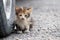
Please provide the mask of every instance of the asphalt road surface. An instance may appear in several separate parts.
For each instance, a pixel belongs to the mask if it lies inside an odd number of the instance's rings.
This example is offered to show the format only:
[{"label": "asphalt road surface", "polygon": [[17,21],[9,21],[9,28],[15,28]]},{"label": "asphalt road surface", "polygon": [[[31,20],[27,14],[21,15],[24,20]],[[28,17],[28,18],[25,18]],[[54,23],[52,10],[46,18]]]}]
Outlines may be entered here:
[{"label": "asphalt road surface", "polygon": [[16,39],[21,40],[60,40],[60,0],[18,0],[16,3],[17,6],[24,7],[22,6],[27,7],[32,7],[33,9],[32,15],[31,16],[33,17],[34,21],[33,31],[32,31],[29,33],[22,34],[24,33],[20,34],[12,34],[9,36],[5,38],[2,39],[5,40],[18,40]]}]

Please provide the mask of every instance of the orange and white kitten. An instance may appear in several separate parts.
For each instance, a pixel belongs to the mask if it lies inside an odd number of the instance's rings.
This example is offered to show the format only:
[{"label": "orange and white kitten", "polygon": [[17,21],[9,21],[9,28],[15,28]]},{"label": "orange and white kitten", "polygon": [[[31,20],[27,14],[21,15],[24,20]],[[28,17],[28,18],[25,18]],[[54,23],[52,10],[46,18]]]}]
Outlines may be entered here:
[{"label": "orange and white kitten", "polygon": [[19,30],[23,32],[31,32],[29,30],[31,29],[29,28],[32,28],[31,24],[32,26],[31,17],[30,16],[32,12],[32,8],[20,7],[16,7],[15,11],[16,9],[16,22],[15,20],[17,30]]}]

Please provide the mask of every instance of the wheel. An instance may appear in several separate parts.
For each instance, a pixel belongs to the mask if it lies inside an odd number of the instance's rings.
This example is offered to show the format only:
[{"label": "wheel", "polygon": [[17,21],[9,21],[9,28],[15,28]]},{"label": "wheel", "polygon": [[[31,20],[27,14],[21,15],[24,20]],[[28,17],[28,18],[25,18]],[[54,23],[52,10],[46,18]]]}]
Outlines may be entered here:
[{"label": "wheel", "polygon": [[[9,10],[12,10],[8,13],[7,13],[8,11],[7,12],[4,6],[3,1],[4,0],[0,0],[0,38],[6,36],[11,33],[13,32],[13,24],[12,26],[14,19],[15,15],[14,11],[15,11],[13,3],[14,4],[15,4],[13,0],[11,1],[12,3],[12,5],[11,5],[8,4],[9,8],[11,6],[11,8]],[[9,15],[11,16],[7,15],[7,14],[11,14]],[[9,4],[10,0],[9,2],[7,1]],[[7,8],[7,7],[6,6],[6,8]],[[13,14],[12,15],[12,13],[13,13]],[[9,18],[8,19],[8,17],[9,17]]]}]

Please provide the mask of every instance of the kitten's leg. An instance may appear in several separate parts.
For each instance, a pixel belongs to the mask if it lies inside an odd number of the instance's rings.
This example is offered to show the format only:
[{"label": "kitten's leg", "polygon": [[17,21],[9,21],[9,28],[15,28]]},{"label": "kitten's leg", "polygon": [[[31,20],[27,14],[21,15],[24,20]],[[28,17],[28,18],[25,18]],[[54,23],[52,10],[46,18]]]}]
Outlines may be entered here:
[{"label": "kitten's leg", "polygon": [[29,31],[32,31],[33,25],[34,24],[30,24],[29,29]]},{"label": "kitten's leg", "polygon": [[29,31],[32,31],[33,25],[31,21],[29,23]]},{"label": "kitten's leg", "polygon": [[22,31],[20,26],[16,25],[16,33],[18,34],[22,33]]},{"label": "kitten's leg", "polygon": [[30,32],[29,29],[29,25],[27,25],[26,28],[25,32],[27,33]]}]

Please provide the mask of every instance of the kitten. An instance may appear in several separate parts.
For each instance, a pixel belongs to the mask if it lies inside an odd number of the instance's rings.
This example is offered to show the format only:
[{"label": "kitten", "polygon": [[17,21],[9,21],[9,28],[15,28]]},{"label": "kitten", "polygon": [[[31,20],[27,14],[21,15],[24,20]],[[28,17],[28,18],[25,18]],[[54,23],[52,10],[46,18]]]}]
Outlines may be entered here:
[{"label": "kitten", "polygon": [[15,8],[16,12],[16,18],[15,22],[17,30],[24,32],[30,32],[30,30],[32,27],[32,18],[30,16],[32,12],[32,8],[21,7],[17,7]]}]

